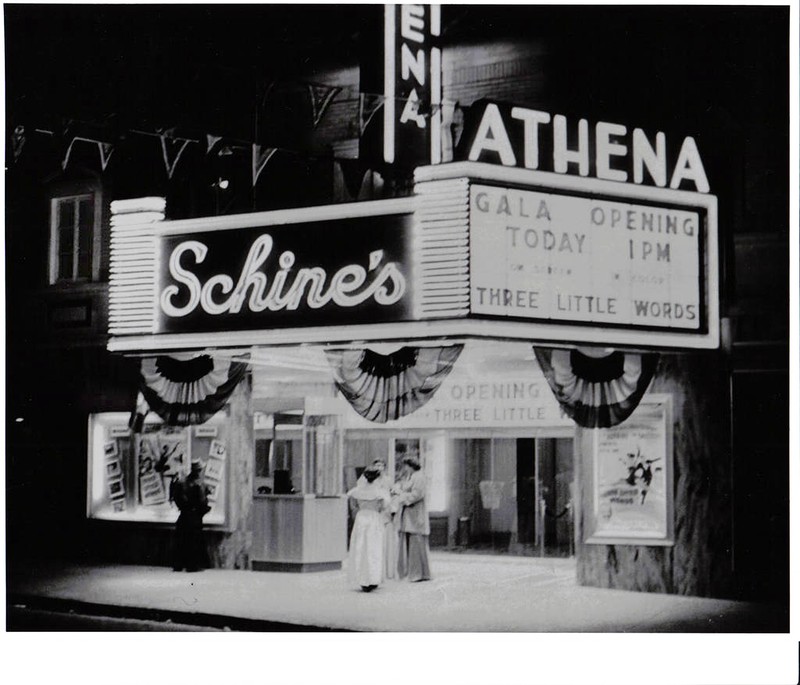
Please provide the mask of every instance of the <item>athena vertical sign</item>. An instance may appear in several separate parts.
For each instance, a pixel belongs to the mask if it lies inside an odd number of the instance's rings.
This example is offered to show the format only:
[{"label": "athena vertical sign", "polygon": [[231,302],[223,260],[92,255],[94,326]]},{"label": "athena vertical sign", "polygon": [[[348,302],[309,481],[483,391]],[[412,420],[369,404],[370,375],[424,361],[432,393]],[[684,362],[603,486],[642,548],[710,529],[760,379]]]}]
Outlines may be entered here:
[{"label": "athena vertical sign", "polygon": [[398,4],[385,6],[384,31],[384,162],[402,168],[441,162],[441,52],[437,42],[441,30],[440,7],[420,4]]}]

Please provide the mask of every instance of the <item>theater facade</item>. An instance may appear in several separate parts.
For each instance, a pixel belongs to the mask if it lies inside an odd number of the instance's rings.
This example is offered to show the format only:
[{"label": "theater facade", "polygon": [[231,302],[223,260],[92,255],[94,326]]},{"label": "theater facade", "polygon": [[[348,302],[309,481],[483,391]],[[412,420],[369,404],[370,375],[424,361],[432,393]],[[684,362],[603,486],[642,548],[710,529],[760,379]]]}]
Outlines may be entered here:
[{"label": "theater facade", "polygon": [[[776,340],[747,340],[748,312],[765,311],[756,276],[734,282],[735,266],[768,272],[782,243],[749,233],[713,121],[696,125],[691,101],[661,118],[629,101],[631,111],[581,103],[544,82],[569,72],[552,42],[515,35],[448,34],[447,7],[403,5],[383,8],[360,36],[370,58],[351,65],[322,64],[314,75],[314,134],[337,158],[328,195],[311,191],[296,202],[298,178],[287,172],[287,194],[259,207],[254,190],[282,148],[252,143],[252,206],[220,212],[221,176],[217,176],[214,211],[180,211],[182,195],[145,184],[65,181],[51,201],[50,273],[67,270],[66,224],[78,235],[92,211],[98,225],[89,276],[76,290],[59,277],[45,287],[52,360],[80,357],[80,373],[54,372],[71,407],[71,464],[80,466],[84,499],[73,542],[93,556],[137,563],[169,563],[170,530],[176,515],[168,485],[194,462],[202,462],[212,508],[204,521],[211,564],[251,571],[309,572],[339,568],[346,557],[350,518],[345,493],[374,458],[385,461],[391,478],[404,455],[418,456],[427,475],[432,547],[494,553],[499,565],[510,555],[574,556],[579,583],[598,587],[716,597],[781,598],[788,579],[787,463],[782,423],[788,374],[779,305],[770,315]],[[347,91],[359,92],[356,136],[336,102]],[[236,140],[219,137],[205,152],[216,158],[235,157]],[[181,171],[174,139],[162,145],[169,180]],[[49,439],[27,433],[18,444],[45,453]],[[741,422],[749,415],[763,421],[764,431]],[[764,450],[779,451],[779,458],[764,462]],[[78,245],[73,269],[83,268]],[[535,64],[543,82],[529,77]]]}]

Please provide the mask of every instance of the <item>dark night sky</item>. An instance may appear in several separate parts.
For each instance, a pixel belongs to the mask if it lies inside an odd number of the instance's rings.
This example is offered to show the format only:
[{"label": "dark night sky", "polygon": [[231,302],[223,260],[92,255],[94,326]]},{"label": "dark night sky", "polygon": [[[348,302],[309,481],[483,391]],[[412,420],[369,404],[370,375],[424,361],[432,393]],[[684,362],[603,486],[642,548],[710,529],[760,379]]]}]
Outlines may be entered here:
[{"label": "dark night sky", "polygon": [[124,112],[132,119],[153,117],[168,120],[197,108],[196,91],[213,91],[216,99],[252,97],[257,81],[268,81],[278,75],[287,79],[323,52],[336,48],[336,54],[351,60],[359,25],[368,13],[352,7],[322,6],[131,6],[5,5],[7,92],[9,114],[15,118],[44,113],[77,118]]},{"label": "dark night sky", "polygon": [[[6,5],[5,12],[7,116],[8,126],[72,119],[98,121],[115,114],[121,127],[165,127],[180,125],[233,135],[220,127],[250,128],[257,88],[276,78],[287,80],[333,61],[356,64],[363,37],[381,28],[382,5]],[[542,108],[651,128],[742,139],[749,184],[776,185],[759,180],[779,175],[788,165],[788,7],[623,7],[443,5],[444,46],[506,36],[546,42],[554,86]]]},{"label": "dark night sky", "polygon": [[[381,5],[55,5],[5,5],[6,60],[9,114],[43,109],[70,115],[74,109],[90,111],[123,106],[132,100],[154,108],[159,100],[178,102],[198,79],[217,78],[224,72],[232,89],[251,79],[290,78],[296,73],[331,56],[352,62],[356,60],[359,36],[380,20]],[[576,88],[597,99],[660,99],[679,88],[732,108],[748,94],[741,86],[768,85],[784,76],[774,70],[782,62],[788,66],[788,54],[777,54],[788,31],[788,15],[779,9],[734,7],[721,8],[673,7],[668,8],[484,6],[444,5],[445,41],[472,41],[491,35],[515,35],[531,39],[546,37]]]}]

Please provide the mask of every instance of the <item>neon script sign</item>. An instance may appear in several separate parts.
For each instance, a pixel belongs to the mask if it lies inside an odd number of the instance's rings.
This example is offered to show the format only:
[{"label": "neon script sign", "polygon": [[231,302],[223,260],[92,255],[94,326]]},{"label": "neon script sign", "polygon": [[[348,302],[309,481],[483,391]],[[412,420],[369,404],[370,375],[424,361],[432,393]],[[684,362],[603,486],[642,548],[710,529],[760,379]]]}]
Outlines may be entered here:
[{"label": "neon script sign", "polygon": [[[271,275],[267,275],[268,263],[275,242],[270,234],[263,234],[254,241],[247,256],[245,265],[235,282],[229,274],[216,274],[202,283],[194,273],[181,265],[183,254],[192,253],[196,264],[203,262],[209,250],[204,243],[194,240],[183,242],[172,252],[169,262],[170,275],[181,285],[169,285],[162,291],[160,301],[162,311],[169,317],[183,317],[195,310],[199,305],[206,314],[215,315],[240,312],[246,301],[250,312],[297,310],[302,302],[311,309],[319,309],[332,302],[341,307],[354,307],[372,298],[380,305],[390,305],[400,301],[406,289],[406,279],[395,262],[383,263],[384,254],[382,250],[370,252],[368,270],[358,264],[346,264],[331,276],[325,269],[317,266],[295,269],[296,255],[290,250],[284,251],[277,260],[280,268]],[[183,306],[174,306],[173,301],[181,295],[181,287],[188,293],[188,300]]]},{"label": "neon script sign", "polygon": [[405,226],[410,220],[405,214],[314,223],[172,236],[163,240],[161,256],[162,267],[158,301],[161,331],[226,330],[397,320],[405,318],[409,307],[410,273]]}]

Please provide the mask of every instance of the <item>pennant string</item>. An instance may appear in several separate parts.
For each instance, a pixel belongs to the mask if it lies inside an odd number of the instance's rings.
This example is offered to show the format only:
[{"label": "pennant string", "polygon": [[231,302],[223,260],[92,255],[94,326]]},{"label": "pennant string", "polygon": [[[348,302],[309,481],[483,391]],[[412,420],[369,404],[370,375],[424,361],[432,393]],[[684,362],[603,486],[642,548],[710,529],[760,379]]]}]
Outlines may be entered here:
[{"label": "pennant string", "polygon": [[[76,126],[83,126],[107,128],[107,123],[67,120],[61,129],[26,127],[21,125],[17,126],[11,136],[13,158],[16,163],[31,132],[56,137],[68,142],[61,163],[62,169],[66,170],[76,143],[82,141],[91,143],[97,146],[103,171],[105,171],[115,149],[116,141],[100,140],[96,138],[72,135],[69,131]],[[245,150],[252,148],[252,179],[254,187],[261,173],[276,151],[280,150],[290,154],[312,156],[301,151],[279,148],[264,148],[250,141],[232,139],[207,132],[205,136],[206,154],[211,154],[222,147],[222,152],[238,149]],[[155,133],[130,128],[124,132],[159,138],[166,171],[171,181],[178,164],[189,143],[203,144],[198,140],[174,135],[175,129],[158,129]],[[335,98],[343,91],[343,87],[311,83],[296,83],[307,90],[311,103],[313,128],[319,125]],[[357,101],[353,97],[341,100],[341,104],[357,102],[359,135],[362,135],[386,101],[385,95],[379,93],[359,92]],[[458,103],[445,100],[437,104],[426,103],[426,115],[446,111],[449,117],[465,108]],[[277,81],[271,81],[264,88],[261,100],[262,106],[276,87]],[[356,168],[348,169],[355,185]]]}]

